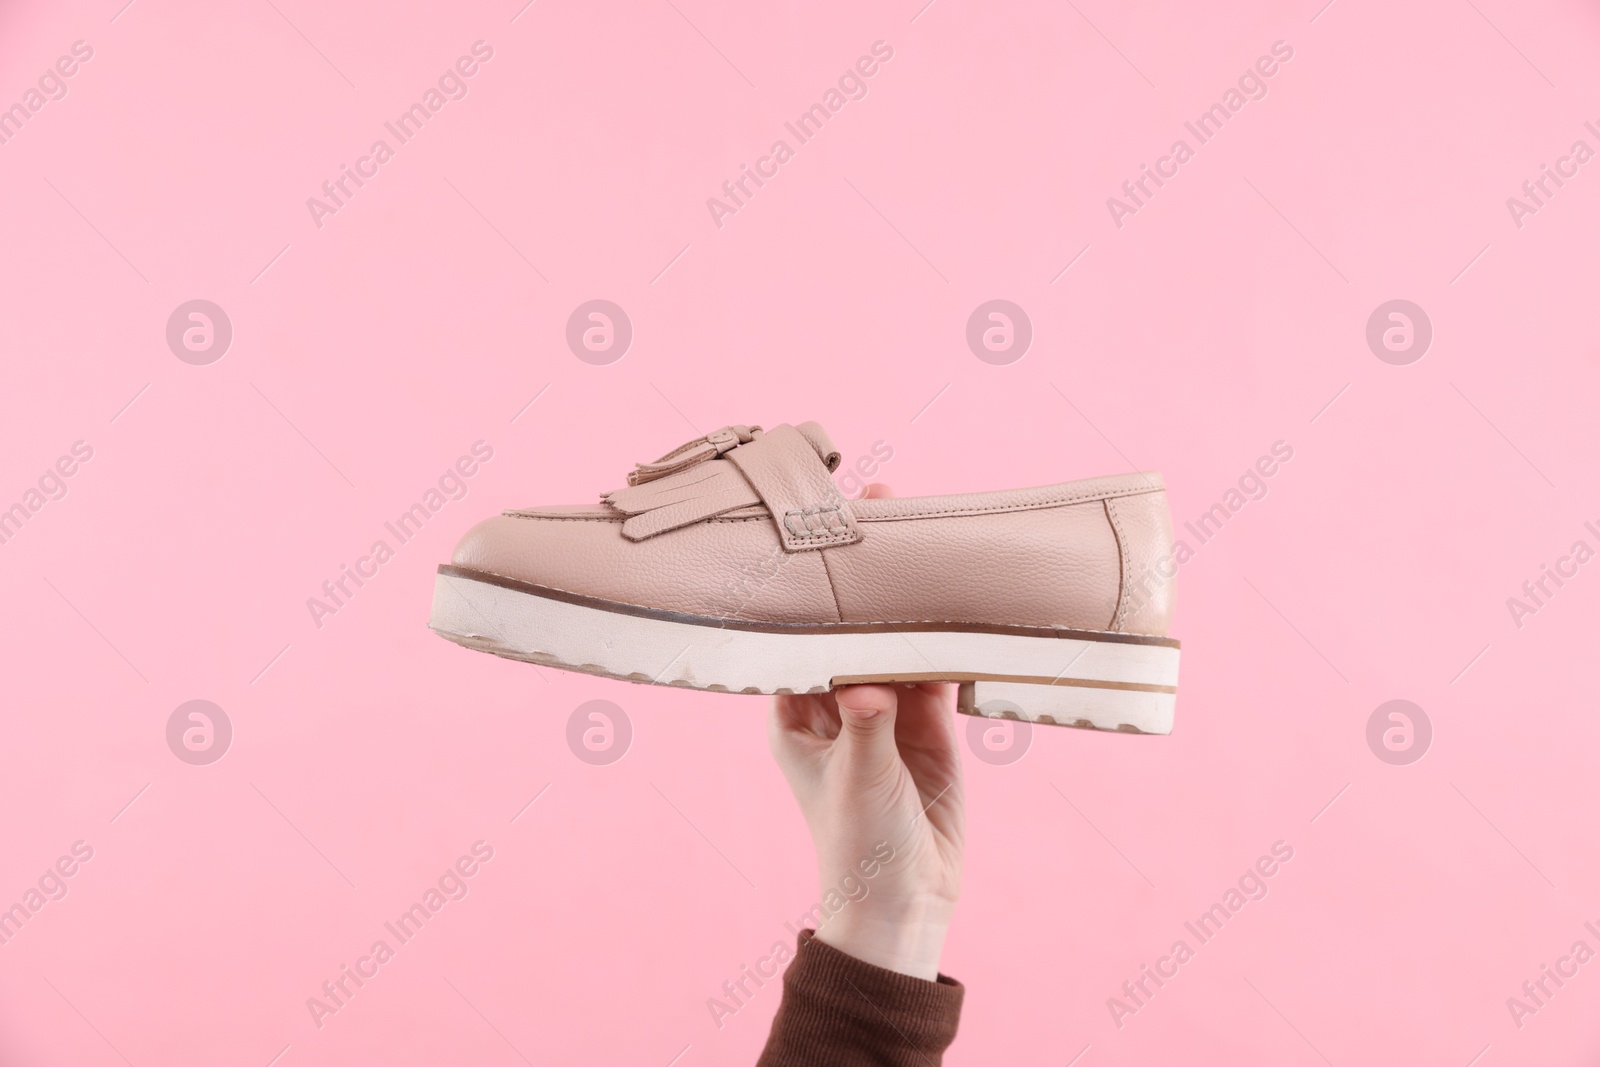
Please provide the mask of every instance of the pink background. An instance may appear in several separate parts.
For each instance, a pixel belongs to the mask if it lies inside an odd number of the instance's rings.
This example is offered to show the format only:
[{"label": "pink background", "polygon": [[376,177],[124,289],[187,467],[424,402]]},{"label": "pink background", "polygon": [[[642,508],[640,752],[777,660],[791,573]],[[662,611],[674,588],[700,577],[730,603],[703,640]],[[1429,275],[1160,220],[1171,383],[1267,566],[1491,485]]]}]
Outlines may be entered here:
[{"label": "pink background", "polygon": [[[718,1031],[705,1004],[817,900],[810,840],[764,741],[764,700],[639,687],[469,655],[425,629],[434,569],[469,523],[504,506],[591,499],[641,461],[722,423],[822,420],[850,459],[892,445],[882,476],[903,495],[1025,486],[1141,468],[1165,473],[1177,522],[1195,519],[1280,439],[1295,457],[1180,573],[1183,686],[1170,739],[1039,728],[1023,760],[997,767],[969,758],[969,879],[943,965],[969,987],[953,1063],[1583,1064],[1599,1054],[1600,963],[1590,963],[1519,1030],[1505,1002],[1600,920],[1593,665],[1600,562],[1591,562],[1519,629],[1505,602],[1600,520],[1600,353],[1593,330],[1600,162],[1591,162],[1519,229],[1505,203],[1600,120],[1595,9],[1576,2],[1117,4],[736,4],[694,0],[374,5],[180,0],[13,1],[0,8],[0,106],[14,103],[79,39],[95,54],[0,151],[5,388],[0,394],[0,508],[16,503],[78,439],[95,454],[0,552],[0,603],[6,605],[0,904],[15,902],[78,839],[95,855],[0,953],[0,1060],[7,1064],[750,1063],[780,994],[772,984]],[[315,1027],[305,1004],[478,839],[495,857],[341,1012]],[[495,458],[335,616],[313,626],[305,602],[481,438]],[[719,230],[704,203],[880,39],[895,50],[867,87]],[[304,204],[479,39],[495,50],[467,87],[319,230]],[[1295,858],[1120,1030],[1105,1004],[1279,839]],[[1294,58],[1134,216],[1114,226],[1105,202],[1281,39]],[[180,762],[164,740],[169,714],[191,698],[215,701],[234,724],[231,750],[209,767]],[[563,741],[572,708],[615,700],[633,722],[632,750],[609,767],[581,764]],[[620,362],[593,367],[567,350],[566,317],[594,297],[625,308],[636,336]],[[1025,308],[1035,340],[1019,362],[987,365],[965,345],[966,317],[993,297]],[[1435,730],[1425,759],[1391,767],[1367,748],[1367,717],[1395,697],[1420,704]],[[200,297],[226,309],[235,337],[218,363],[181,363],[163,336],[172,309]],[[1366,346],[1368,315],[1397,297],[1425,308],[1435,339],[1420,362],[1393,367]]]}]

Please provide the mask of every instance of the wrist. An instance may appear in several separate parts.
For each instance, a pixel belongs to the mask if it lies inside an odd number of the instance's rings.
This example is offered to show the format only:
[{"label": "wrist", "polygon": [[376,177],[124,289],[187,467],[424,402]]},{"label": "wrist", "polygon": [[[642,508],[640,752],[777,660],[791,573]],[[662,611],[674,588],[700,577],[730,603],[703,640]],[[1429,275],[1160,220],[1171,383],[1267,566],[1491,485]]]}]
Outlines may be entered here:
[{"label": "wrist", "polygon": [[942,950],[953,910],[953,903],[945,901],[927,901],[884,909],[846,909],[821,923],[815,935],[817,939],[859,960],[898,973],[931,981],[937,978]]}]

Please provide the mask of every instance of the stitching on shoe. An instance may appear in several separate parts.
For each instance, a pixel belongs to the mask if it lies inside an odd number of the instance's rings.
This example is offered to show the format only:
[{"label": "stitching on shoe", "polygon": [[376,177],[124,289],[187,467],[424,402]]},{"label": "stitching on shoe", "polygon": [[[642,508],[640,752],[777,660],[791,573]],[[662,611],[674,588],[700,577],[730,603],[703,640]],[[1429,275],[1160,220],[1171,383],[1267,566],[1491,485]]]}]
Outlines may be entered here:
[{"label": "stitching on shoe", "polygon": [[[924,619],[833,621],[795,620],[801,624],[809,626],[855,626],[860,625],[885,626],[940,625],[944,626],[985,625],[970,619]],[[1052,623],[1016,624],[1043,630],[1068,630],[1080,633],[1114,636],[1156,637],[1167,641],[1166,635],[1141,632],[1121,632],[1089,627]],[[654,608],[650,605],[636,604],[625,601],[613,601],[624,606],[677,612],[702,618],[785,625],[785,621],[749,617],[704,615],[675,608]],[[552,591],[601,600],[609,599],[557,586],[544,586]],[[492,571],[483,571],[482,573],[517,581],[526,580]],[[691,623],[684,625],[700,625]]]},{"label": "stitching on shoe", "polygon": [[839,598],[837,587],[831,572],[831,567],[828,561],[828,554],[825,550],[817,554],[821,557],[826,582],[834,605],[836,614],[840,623],[845,621]]},{"label": "stitching on shoe", "polygon": [[[783,520],[783,527],[788,536],[787,541],[824,545],[838,543],[853,542],[856,538],[846,521],[843,503],[832,505],[816,506],[786,511]],[[812,529],[815,524],[822,524],[822,530]]]},{"label": "stitching on shoe", "polygon": [[[1165,492],[1163,487],[1124,491],[1104,491],[1018,504],[959,507],[889,516],[855,516],[857,522],[877,522],[902,521],[951,515],[975,515],[992,512],[1037,510],[1047,508],[1096,501],[1103,501],[1125,497]],[[901,498],[912,501],[917,498]]]},{"label": "stitching on shoe", "polygon": [[[1122,491],[1103,491],[1042,500],[1020,504],[958,507],[896,515],[876,516],[854,515],[856,522],[891,522],[950,516],[976,516],[988,513],[1036,510],[1164,492],[1164,486]],[[504,517],[550,521],[583,522],[624,522],[629,516],[570,515],[534,515],[512,510],[502,511]],[[701,521],[710,522],[730,522],[771,521],[768,515],[735,517],[717,516]],[[908,501],[918,498],[899,498]]]},{"label": "stitching on shoe", "polygon": [[[598,515],[584,516],[542,515],[529,514],[512,511],[504,511],[501,516],[531,521],[568,522],[586,522],[623,523],[631,516],[602,516]],[[769,521],[767,516],[727,517],[718,516],[703,520],[704,522],[727,523],[761,521]]]},{"label": "stitching on shoe", "polygon": [[1119,569],[1118,598],[1111,625],[1111,629],[1115,632],[1123,631],[1128,604],[1128,576],[1131,570],[1131,563],[1126,535],[1119,520],[1114,500],[1108,499],[1102,502],[1119,551]]}]

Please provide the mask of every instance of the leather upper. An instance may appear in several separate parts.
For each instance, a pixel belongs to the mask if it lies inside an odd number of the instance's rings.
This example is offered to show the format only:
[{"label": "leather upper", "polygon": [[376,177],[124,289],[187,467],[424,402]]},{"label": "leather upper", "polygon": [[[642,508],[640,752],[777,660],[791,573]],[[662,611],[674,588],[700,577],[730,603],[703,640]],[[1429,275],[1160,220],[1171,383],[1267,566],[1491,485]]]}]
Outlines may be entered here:
[{"label": "leather upper", "polygon": [[605,495],[606,503],[631,517],[624,522],[623,534],[631,540],[641,540],[744,507],[761,504],[774,519],[784,550],[801,551],[860,541],[860,534],[848,505],[829,476],[839,463],[839,454],[820,426],[809,422],[798,428],[782,424],[769,433],[758,427],[730,426],[680,447],[652,464],[640,464],[629,477],[629,486]]},{"label": "leather upper", "polygon": [[1154,474],[1120,475],[1034,488],[949,496],[844,500],[829,476],[839,457],[822,428],[809,422],[798,427],[728,427],[635,469],[627,488],[608,493],[598,505],[528,508],[493,517],[470,530],[455,550],[453,564],[567,592],[694,615],[767,622],[931,622],[1051,626],[1165,635],[1173,608],[1171,574],[1153,578],[1171,559],[1173,539],[1161,478]]}]

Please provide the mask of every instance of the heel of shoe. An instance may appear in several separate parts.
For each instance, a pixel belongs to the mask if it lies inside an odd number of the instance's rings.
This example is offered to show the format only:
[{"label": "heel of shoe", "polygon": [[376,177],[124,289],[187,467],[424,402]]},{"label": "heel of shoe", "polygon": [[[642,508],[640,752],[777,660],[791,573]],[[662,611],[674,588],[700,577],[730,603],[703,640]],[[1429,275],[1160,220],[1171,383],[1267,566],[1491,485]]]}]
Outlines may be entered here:
[{"label": "heel of shoe", "polygon": [[960,683],[956,711],[969,715],[1131,733],[1170,735],[1173,724],[1176,692],[1153,692],[1143,688],[1107,688],[1077,684],[1045,684],[980,680]]}]

